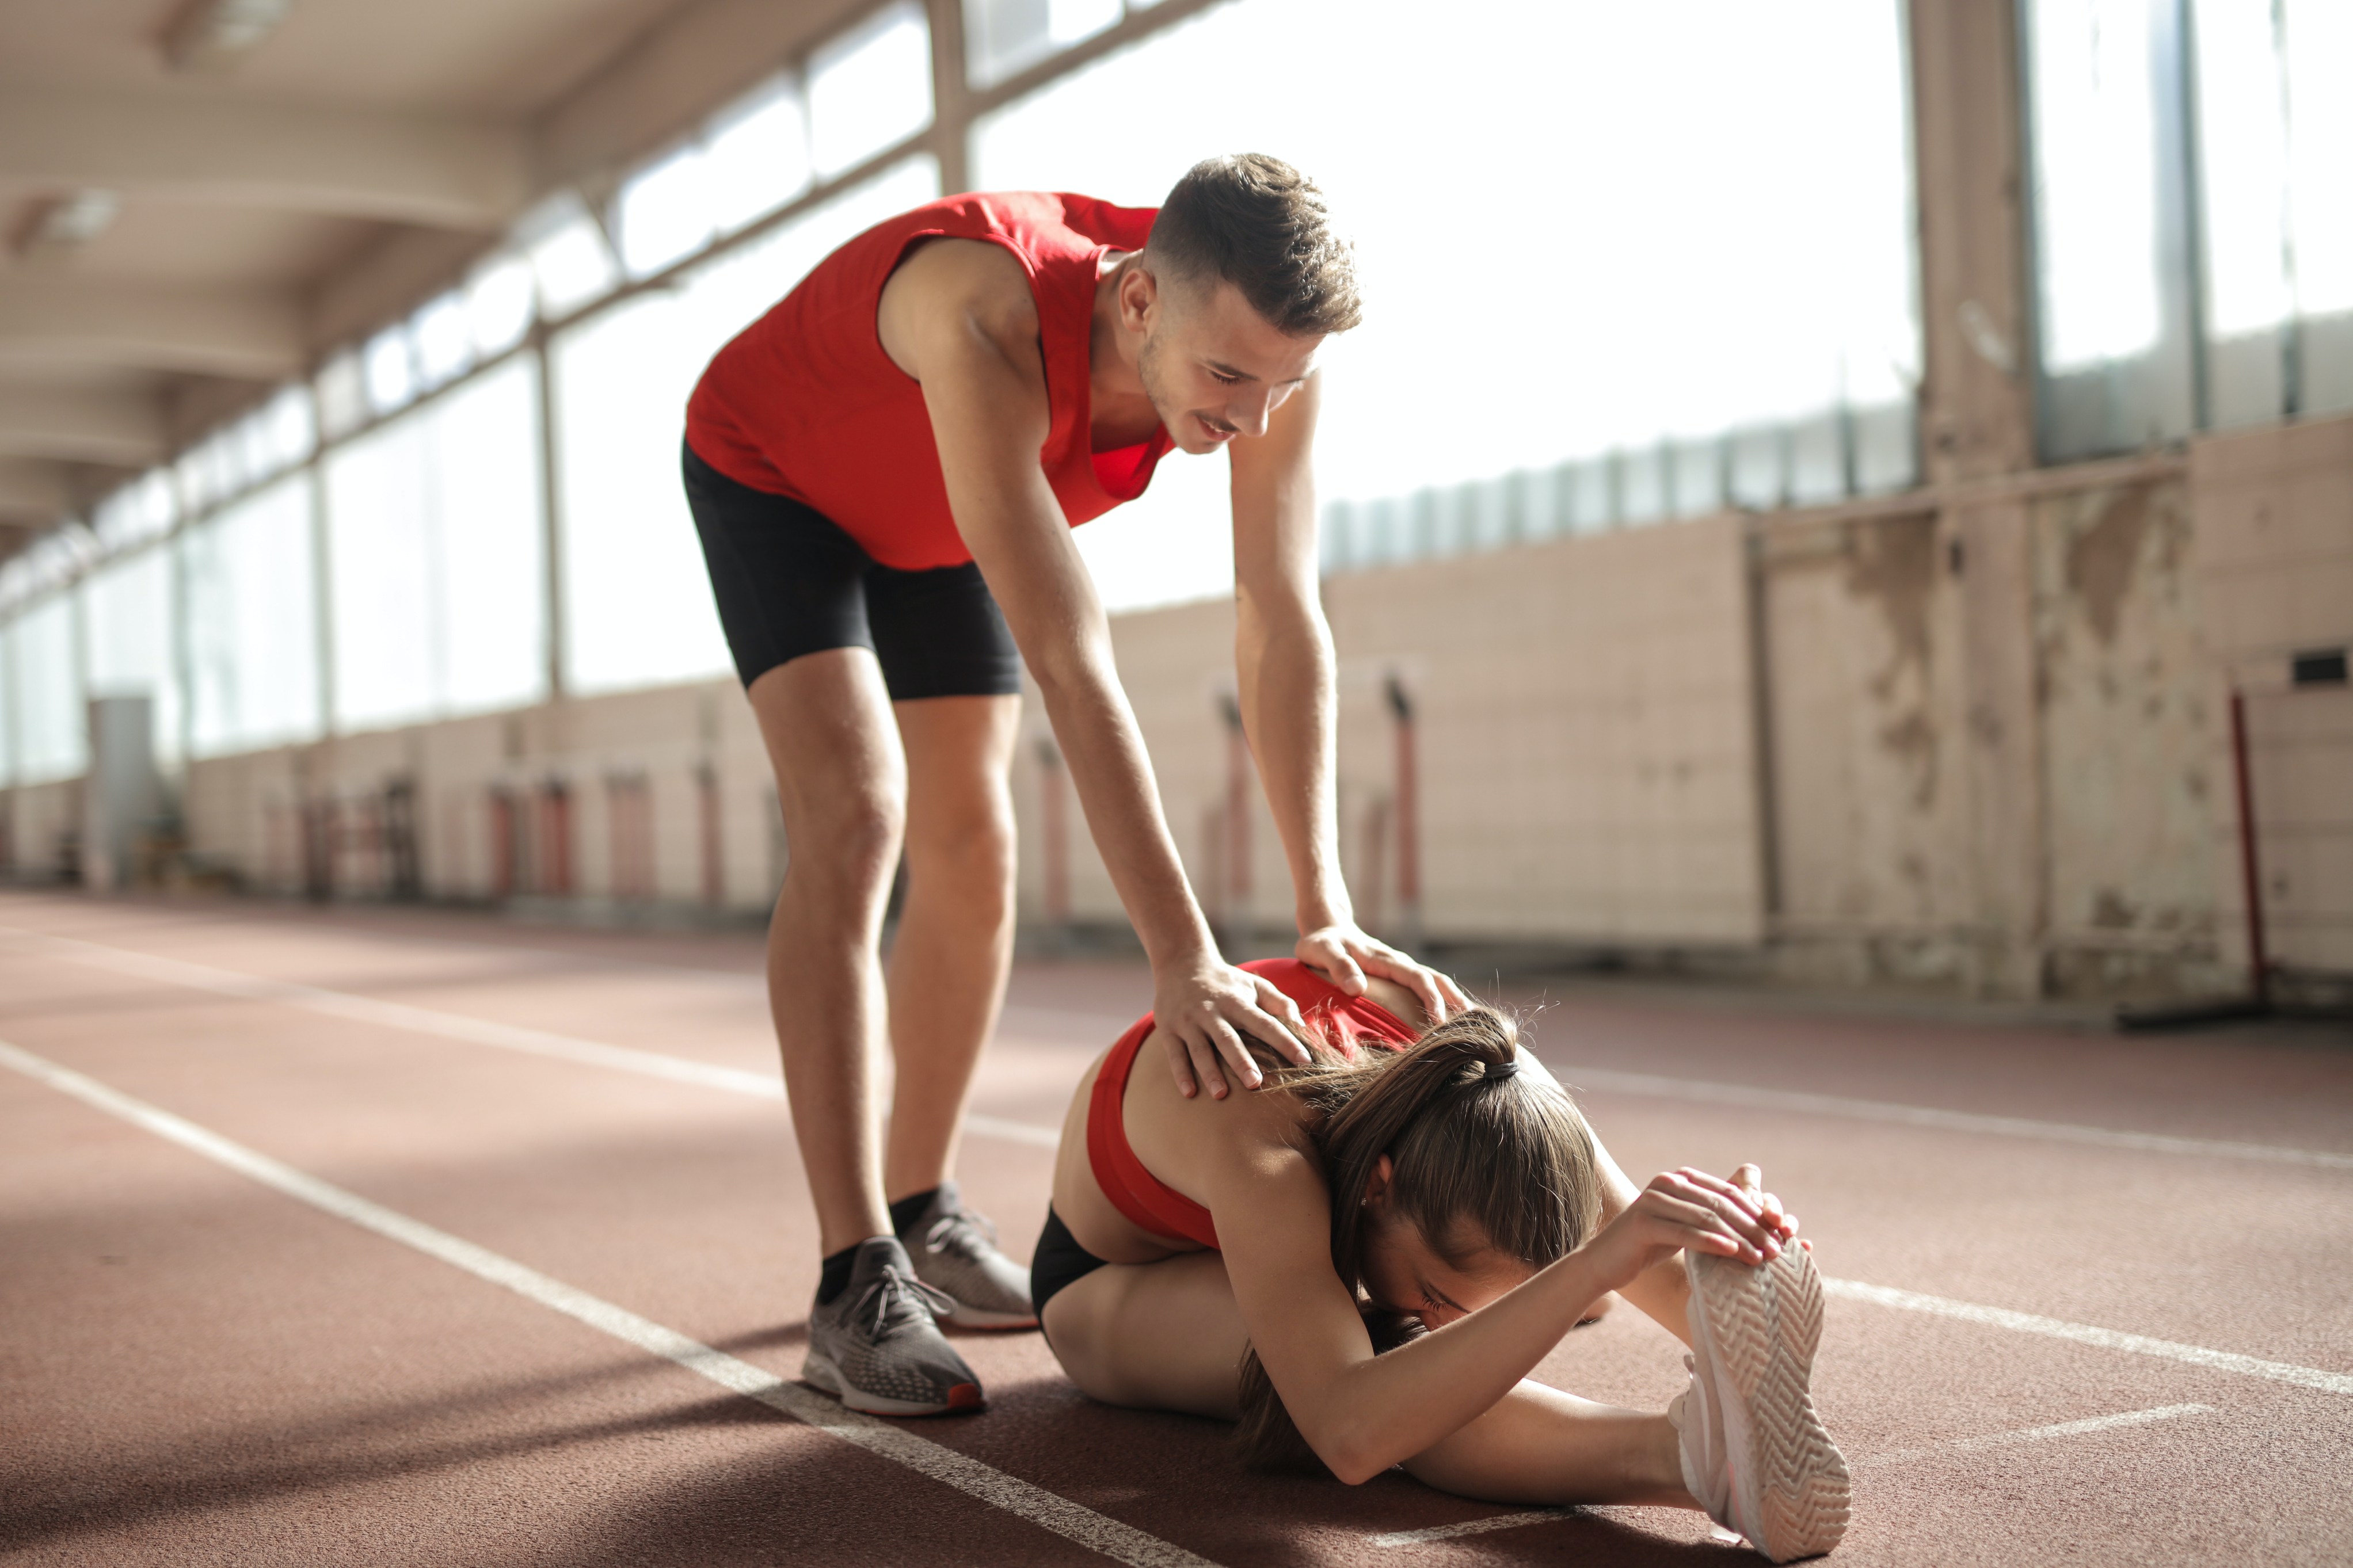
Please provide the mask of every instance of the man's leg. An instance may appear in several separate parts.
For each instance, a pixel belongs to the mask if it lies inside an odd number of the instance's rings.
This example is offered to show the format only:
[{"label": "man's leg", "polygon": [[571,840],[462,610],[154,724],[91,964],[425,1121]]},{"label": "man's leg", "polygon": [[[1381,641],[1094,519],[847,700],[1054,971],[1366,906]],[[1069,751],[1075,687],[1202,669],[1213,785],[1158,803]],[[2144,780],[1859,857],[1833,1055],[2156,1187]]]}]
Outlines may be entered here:
[{"label": "man's leg", "polygon": [[827,1255],[890,1232],[878,1159],[875,1072],[886,1019],[878,950],[882,914],[902,835],[907,775],[879,668],[870,650],[848,647],[803,656],[761,674],[748,690],[774,768],[788,853],[787,868],[768,935],[768,984],[793,1119]]},{"label": "man's leg", "polygon": [[760,675],[748,692],[776,770],[789,858],[770,932],[767,976],[791,1110],[826,1253],[801,1377],[863,1412],[915,1416],[980,1406],[983,1394],[972,1370],[943,1338],[911,1259],[892,1232],[881,1181],[873,1080],[886,1020],[878,952],[881,921],[902,834],[906,768],[874,655],[860,646],[802,655]]},{"label": "man's leg", "polygon": [[884,1164],[885,1194],[893,1202],[935,1188],[951,1176],[962,1113],[982,1049],[997,1020],[1011,958],[1014,924],[1014,828],[1008,774],[1020,704],[1018,697],[948,697],[901,702],[896,710],[909,774],[905,829],[906,891],[888,966],[890,1037],[897,1069]]},{"label": "man's leg", "polygon": [[1009,965],[1013,934],[1014,833],[1008,773],[1019,710],[1017,696],[944,696],[900,701],[896,709],[910,773],[904,856],[908,882],[889,963],[890,1030],[897,1070],[884,1165],[892,1221],[922,1279],[954,1300],[949,1321],[966,1328],[1016,1328],[1034,1324],[1028,1269],[1002,1254],[987,1222],[965,1208],[952,1173],[963,1111],[979,1058],[997,1020]]}]

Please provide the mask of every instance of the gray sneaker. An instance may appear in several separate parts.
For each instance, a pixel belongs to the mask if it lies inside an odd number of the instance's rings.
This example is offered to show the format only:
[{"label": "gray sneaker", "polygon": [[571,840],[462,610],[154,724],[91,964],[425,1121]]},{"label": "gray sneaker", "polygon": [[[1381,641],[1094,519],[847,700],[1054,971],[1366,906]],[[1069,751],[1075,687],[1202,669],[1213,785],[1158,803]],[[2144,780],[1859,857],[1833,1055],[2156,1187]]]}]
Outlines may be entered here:
[{"label": "gray sneaker", "polygon": [[833,1302],[812,1307],[802,1381],[838,1397],[851,1409],[884,1415],[913,1416],[982,1408],[986,1400],[976,1374],[946,1342],[934,1317],[948,1310],[947,1298],[917,1279],[905,1250],[894,1237],[876,1237],[859,1246],[849,1285]]},{"label": "gray sneaker", "polygon": [[996,1227],[986,1217],[962,1207],[956,1183],[943,1182],[929,1207],[902,1235],[920,1279],[949,1299],[952,1306],[943,1314],[947,1322],[965,1329],[1011,1329],[1035,1327],[1039,1319],[1030,1299],[1030,1271],[1007,1258],[997,1247]]}]

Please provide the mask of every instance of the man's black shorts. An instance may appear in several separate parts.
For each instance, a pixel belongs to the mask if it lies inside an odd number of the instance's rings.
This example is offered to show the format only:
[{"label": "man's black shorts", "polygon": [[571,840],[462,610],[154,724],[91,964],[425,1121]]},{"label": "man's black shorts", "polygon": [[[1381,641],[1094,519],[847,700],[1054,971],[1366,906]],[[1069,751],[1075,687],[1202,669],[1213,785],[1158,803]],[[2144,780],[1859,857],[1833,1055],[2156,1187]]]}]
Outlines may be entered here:
[{"label": "man's black shorts", "polygon": [[765,672],[808,653],[860,646],[875,652],[892,700],[1015,694],[1019,689],[1020,659],[1005,621],[976,563],[930,570],[898,570],[879,565],[843,529],[799,501],[750,488],[715,470],[688,447],[681,458],[685,489],[703,551],[723,627],[740,679],[747,688]]}]

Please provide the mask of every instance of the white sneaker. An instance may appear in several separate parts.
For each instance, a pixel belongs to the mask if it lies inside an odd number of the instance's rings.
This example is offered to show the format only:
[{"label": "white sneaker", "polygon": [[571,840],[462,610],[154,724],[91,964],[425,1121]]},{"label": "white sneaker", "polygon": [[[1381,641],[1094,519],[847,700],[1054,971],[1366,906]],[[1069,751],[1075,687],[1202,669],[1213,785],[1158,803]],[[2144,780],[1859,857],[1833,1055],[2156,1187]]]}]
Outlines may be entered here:
[{"label": "white sneaker", "polygon": [[1823,1299],[1820,1280],[1805,1250],[1789,1245],[1771,1262],[1756,1267],[1714,1255],[1684,1254],[1691,1286],[1692,1386],[1667,1412],[1680,1435],[1684,1484],[1715,1521],[1777,1563],[1829,1552],[1841,1539],[1849,1518],[1850,1477],[1847,1466],[1811,1404],[1809,1377],[1820,1334]]}]

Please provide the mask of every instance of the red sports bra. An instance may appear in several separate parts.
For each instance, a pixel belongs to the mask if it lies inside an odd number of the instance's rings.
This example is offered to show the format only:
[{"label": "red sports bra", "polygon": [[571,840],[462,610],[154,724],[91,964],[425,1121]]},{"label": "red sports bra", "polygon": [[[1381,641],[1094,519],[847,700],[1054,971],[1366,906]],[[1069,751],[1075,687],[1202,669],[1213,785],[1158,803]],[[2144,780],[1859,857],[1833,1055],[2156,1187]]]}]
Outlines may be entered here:
[{"label": "red sports bra", "polygon": [[[1086,1147],[1096,1184],[1126,1218],[1144,1230],[1168,1240],[1187,1240],[1213,1250],[1219,1244],[1209,1210],[1161,1183],[1135,1155],[1124,1127],[1124,1093],[1138,1054],[1153,1028],[1154,1019],[1147,1014],[1121,1037],[1103,1061],[1090,1096]],[[1351,997],[1296,959],[1250,961],[1239,966],[1271,982],[1299,1006],[1307,1022],[1351,1055],[1357,1041],[1378,1041],[1389,1049],[1411,1044],[1419,1037],[1398,1018],[1366,997]]]}]

